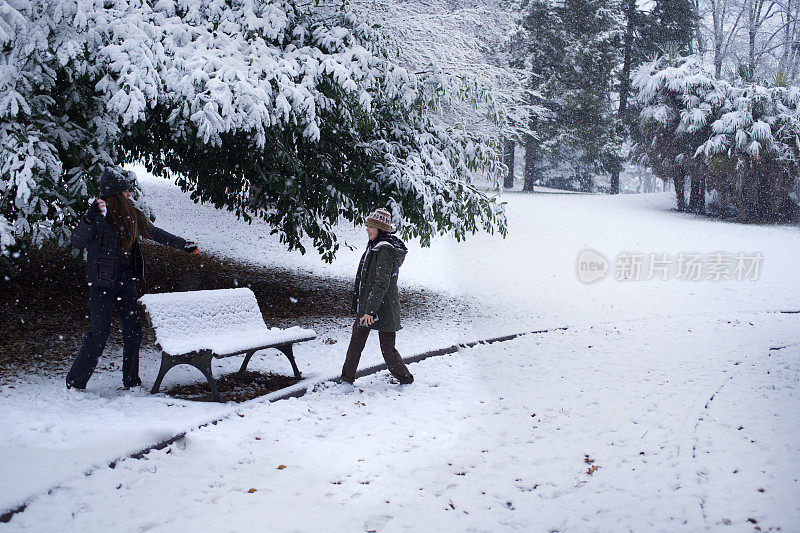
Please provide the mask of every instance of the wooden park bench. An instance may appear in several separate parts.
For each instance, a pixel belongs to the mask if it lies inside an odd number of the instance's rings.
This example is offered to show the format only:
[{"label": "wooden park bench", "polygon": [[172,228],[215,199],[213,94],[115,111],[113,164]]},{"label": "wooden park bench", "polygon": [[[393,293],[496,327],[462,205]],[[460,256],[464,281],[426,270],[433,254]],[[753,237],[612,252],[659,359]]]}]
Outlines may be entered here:
[{"label": "wooden park bench", "polygon": [[296,379],[301,377],[293,355],[292,344],[315,339],[315,331],[295,326],[287,329],[268,328],[264,321],[254,294],[249,288],[232,289],[208,290],[144,295],[139,299],[154,330],[158,348],[162,351],[161,367],[150,393],[157,394],[165,374],[173,367],[180,364],[188,364],[198,369],[208,380],[214,400],[220,402],[220,396],[212,374],[211,359],[246,354],[239,372],[244,373],[250,360],[256,351],[273,348],[285,354],[291,364]]}]

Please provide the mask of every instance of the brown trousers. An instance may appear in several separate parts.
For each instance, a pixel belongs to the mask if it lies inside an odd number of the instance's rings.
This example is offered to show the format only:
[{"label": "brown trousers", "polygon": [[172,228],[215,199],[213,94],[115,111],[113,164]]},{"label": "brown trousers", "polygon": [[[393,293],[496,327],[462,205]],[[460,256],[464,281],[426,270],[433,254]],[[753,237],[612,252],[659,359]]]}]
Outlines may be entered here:
[{"label": "brown trousers", "polygon": [[[357,318],[352,328],[352,334],[342,371],[342,380],[350,383],[354,382],[360,358],[370,332],[370,328],[360,325]],[[396,333],[380,331],[378,332],[381,351],[390,373],[402,383],[411,383],[414,379],[395,347]]]}]

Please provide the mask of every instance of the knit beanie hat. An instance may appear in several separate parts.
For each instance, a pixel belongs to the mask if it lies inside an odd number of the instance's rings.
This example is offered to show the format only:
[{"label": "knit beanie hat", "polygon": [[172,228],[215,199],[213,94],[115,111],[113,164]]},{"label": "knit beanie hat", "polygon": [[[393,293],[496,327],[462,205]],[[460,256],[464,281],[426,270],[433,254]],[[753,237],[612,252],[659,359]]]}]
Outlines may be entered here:
[{"label": "knit beanie hat", "polygon": [[392,232],[391,215],[385,208],[380,208],[369,215],[366,220],[366,225],[372,227],[388,232]]},{"label": "knit beanie hat", "polygon": [[121,168],[109,166],[104,169],[100,183],[100,192],[99,196],[103,198],[110,197],[130,189],[130,183],[125,172]]}]

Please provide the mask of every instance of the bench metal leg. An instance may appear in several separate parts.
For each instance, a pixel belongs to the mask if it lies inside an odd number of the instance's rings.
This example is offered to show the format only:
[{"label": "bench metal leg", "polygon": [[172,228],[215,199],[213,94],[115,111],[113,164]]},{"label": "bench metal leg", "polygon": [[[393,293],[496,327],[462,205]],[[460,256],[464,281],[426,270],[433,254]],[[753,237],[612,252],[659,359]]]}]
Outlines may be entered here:
[{"label": "bench metal leg", "polygon": [[151,394],[155,394],[159,392],[160,386],[165,375],[171,368],[177,364],[173,358],[167,355],[162,352],[162,356],[160,368],[159,372],[151,390]]},{"label": "bench metal leg", "polygon": [[213,356],[210,352],[206,354],[201,354],[193,358],[193,360],[190,364],[202,372],[207,379],[211,390],[214,401],[221,402],[221,398],[216,385],[212,372],[211,363]]},{"label": "bench metal leg", "polygon": [[220,402],[221,398],[212,374],[211,362],[213,357],[213,353],[209,351],[203,351],[199,353],[177,356],[170,356],[162,353],[162,358],[161,367],[159,373],[151,391],[152,395],[158,392],[163,379],[166,373],[172,368],[180,364],[188,364],[198,369],[206,378],[209,384],[214,401]]},{"label": "bench metal leg", "polygon": [[293,355],[293,347],[292,343],[287,345],[277,346],[276,348],[286,355],[290,362],[294,373],[294,377],[297,379],[301,379],[301,374],[296,364],[295,359]]},{"label": "bench metal leg", "polygon": [[250,360],[256,351],[254,349],[253,351],[247,352],[246,356],[241,367],[238,372],[240,374],[244,374],[246,371],[246,369]]}]

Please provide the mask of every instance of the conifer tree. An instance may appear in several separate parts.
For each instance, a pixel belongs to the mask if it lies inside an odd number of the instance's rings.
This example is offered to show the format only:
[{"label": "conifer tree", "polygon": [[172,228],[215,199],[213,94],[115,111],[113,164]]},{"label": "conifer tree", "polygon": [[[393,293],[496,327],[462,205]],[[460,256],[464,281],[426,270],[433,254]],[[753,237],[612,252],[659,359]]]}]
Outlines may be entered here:
[{"label": "conifer tree", "polygon": [[528,34],[527,62],[532,74],[532,89],[547,112],[536,131],[539,136],[543,159],[547,159],[550,170],[567,174],[566,178],[577,188],[590,189],[595,174],[610,170],[616,163],[615,154],[619,152],[620,139],[615,130],[611,94],[614,84],[613,73],[618,64],[622,28],[619,4],[613,0],[567,0],[557,4],[536,0],[527,4],[522,24]]},{"label": "conifer tree", "polygon": [[674,49],[679,53],[685,55],[692,52],[692,43],[696,34],[697,16],[697,8],[692,0],[657,0],[654,5],[649,17],[650,24],[648,26],[646,38],[650,53],[664,54],[668,47]]}]

